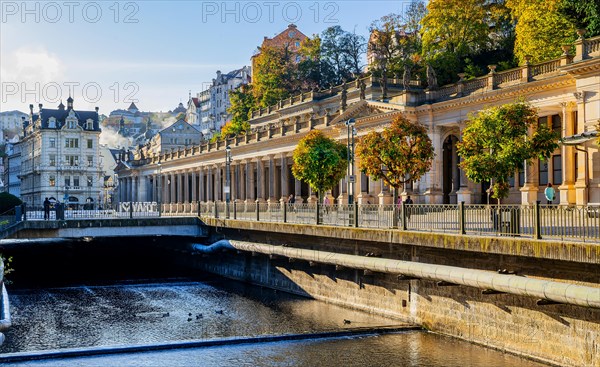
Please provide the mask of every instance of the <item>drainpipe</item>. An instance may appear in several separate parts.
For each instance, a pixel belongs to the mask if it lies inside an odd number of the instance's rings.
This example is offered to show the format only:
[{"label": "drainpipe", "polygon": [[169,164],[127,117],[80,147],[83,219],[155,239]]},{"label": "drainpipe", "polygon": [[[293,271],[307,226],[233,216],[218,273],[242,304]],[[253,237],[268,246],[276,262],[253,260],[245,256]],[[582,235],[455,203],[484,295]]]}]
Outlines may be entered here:
[{"label": "drainpipe", "polygon": [[395,274],[422,279],[440,281],[483,289],[490,289],[499,292],[544,299],[560,303],[595,308],[600,308],[600,288],[572,284],[554,281],[530,278],[515,275],[499,274],[489,271],[480,270],[383,258],[368,257],[272,245],[232,240],[221,240],[210,246],[195,244],[191,247],[198,253],[212,253],[218,250],[235,250],[259,253],[267,255],[276,255],[301,260],[384,273]]}]

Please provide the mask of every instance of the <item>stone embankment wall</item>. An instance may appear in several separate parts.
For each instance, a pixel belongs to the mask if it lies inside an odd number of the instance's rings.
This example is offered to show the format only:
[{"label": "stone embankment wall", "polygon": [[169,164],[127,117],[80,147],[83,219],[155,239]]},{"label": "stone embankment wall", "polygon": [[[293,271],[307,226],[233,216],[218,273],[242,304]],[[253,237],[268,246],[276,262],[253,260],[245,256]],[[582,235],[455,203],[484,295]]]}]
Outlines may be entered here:
[{"label": "stone embankment wall", "polygon": [[[563,305],[537,305],[534,298],[504,294],[483,294],[481,289],[438,283],[434,281],[401,279],[391,274],[372,273],[326,265],[244,252],[222,252],[214,255],[186,257],[180,260],[196,268],[227,277],[306,296],[324,301],[396,318],[415,323],[436,332],[561,366],[600,366],[600,309]],[[600,265],[587,262],[558,260],[547,257],[533,256],[529,257],[403,244],[399,243],[277,233],[228,229],[220,231],[219,237],[364,256],[379,256],[387,258],[494,271],[501,269],[524,276],[596,287],[600,293]]]}]

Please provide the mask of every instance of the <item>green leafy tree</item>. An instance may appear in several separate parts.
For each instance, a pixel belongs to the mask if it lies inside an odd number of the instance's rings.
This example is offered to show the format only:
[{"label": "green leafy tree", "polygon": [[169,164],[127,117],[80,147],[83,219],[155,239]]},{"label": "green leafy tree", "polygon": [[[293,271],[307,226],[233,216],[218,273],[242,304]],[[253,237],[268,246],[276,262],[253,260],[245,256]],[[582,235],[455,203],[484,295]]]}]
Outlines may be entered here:
[{"label": "green leafy tree", "polygon": [[[458,153],[463,159],[460,165],[469,179],[478,183],[492,181],[493,198],[499,199],[507,197],[509,188],[508,180],[517,169],[523,166],[524,162],[534,158],[547,159],[558,146],[560,137],[559,132],[552,131],[545,125],[537,125],[538,118],[537,111],[527,103],[523,101],[488,108],[483,110],[476,115],[471,116],[464,131],[462,141],[457,144]],[[528,134],[530,129],[534,130],[532,134]]]},{"label": "green leafy tree", "polygon": [[321,38],[317,35],[312,35],[314,36],[303,40],[300,47],[299,53],[302,58],[298,65],[298,79],[300,82],[300,90],[311,90],[314,88],[321,88],[326,83],[325,81],[329,74],[324,68],[321,52],[322,44]]},{"label": "green leafy tree", "polygon": [[221,130],[221,133],[226,136],[229,135],[236,135],[247,131],[251,128],[248,122],[251,111],[258,108],[253,94],[251,85],[244,84],[238,89],[230,91],[229,95],[230,97],[230,107],[227,111],[232,115],[232,119],[226,123]]},{"label": "green leafy tree", "polygon": [[345,174],[347,166],[347,149],[346,145],[336,141],[327,137],[321,132],[317,130],[313,130],[300,140],[296,148],[293,153],[293,159],[292,172],[295,178],[309,184],[312,189],[318,193],[320,199],[325,191],[338,184]]},{"label": "green leafy tree", "polygon": [[364,66],[363,61],[367,45],[366,39],[354,31],[352,32],[346,32],[343,34],[340,46],[343,53],[343,58],[347,71],[352,75],[357,75],[361,74]]},{"label": "green leafy tree", "polygon": [[288,98],[292,92],[298,89],[297,86],[298,81],[295,76],[297,72],[297,65],[292,62],[292,55],[287,47],[281,48],[267,46],[260,48],[260,53],[256,58],[254,65],[255,65],[252,93],[259,107],[265,107],[273,105],[282,99]]},{"label": "green leafy tree", "polygon": [[1,193],[0,194],[0,214],[9,211],[15,207],[22,204],[22,201],[17,197],[7,192],[3,192]]},{"label": "green leafy tree", "polygon": [[[421,22],[422,26],[421,30],[424,58],[432,65],[438,74],[438,81],[443,84],[455,81],[459,72],[466,71],[474,76],[487,71],[486,65],[499,62],[498,56],[512,58],[512,52],[499,52],[499,56],[494,54],[507,48],[512,49],[514,29],[509,12],[505,5],[503,0],[431,0],[427,6],[428,12]],[[480,61],[475,65],[469,65],[466,59]],[[477,55],[484,56],[479,59]]]},{"label": "green leafy tree", "polygon": [[576,26],[564,15],[559,12],[559,6],[563,0],[507,0],[506,3],[513,17],[516,21],[516,26],[515,55],[520,63],[524,63],[526,56],[530,54],[532,63],[539,62],[559,57],[562,52],[560,45],[571,43],[574,41],[576,33]]},{"label": "green leafy tree", "polygon": [[586,29],[586,37],[591,37],[600,35],[600,2],[597,0],[562,0],[557,7],[560,14],[561,14],[574,24],[577,29]]},{"label": "green leafy tree", "polygon": [[416,67],[422,58],[421,53],[422,44],[419,29],[421,20],[425,13],[423,1],[415,0],[410,5],[405,16],[394,14],[386,15],[372,23],[370,29],[371,35],[368,44],[368,55],[369,69],[377,76],[381,77],[382,99],[387,99],[387,77],[404,75],[406,69],[412,73],[412,69]]},{"label": "green leafy tree", "polygon": [[380,132],[371,132],[359,139],[357,143],[356,154],[359,159],[359,169],[367,175],[375,179],[381,179],[388,185],[394,188],[396,198],[401,187],[408,182],[420,179],[426,172],[430,170],[434,155],[433,145],[424,126],[410,121],[400,115],[392,121],[391,125]]}]

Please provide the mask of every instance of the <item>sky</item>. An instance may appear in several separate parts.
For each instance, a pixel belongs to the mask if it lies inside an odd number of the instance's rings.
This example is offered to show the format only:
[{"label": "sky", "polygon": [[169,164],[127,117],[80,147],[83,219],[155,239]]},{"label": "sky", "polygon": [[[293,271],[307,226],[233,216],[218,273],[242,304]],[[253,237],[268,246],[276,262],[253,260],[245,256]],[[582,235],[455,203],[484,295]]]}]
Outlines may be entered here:
[{"label": "sky", "polygon": [[272,37],[284,30],[292,22],[308,37],[335,25],[368,37],[368,29],[372,21],[390,13],[400,13],[409,5],[408,1],[188,1],[12,1],[0,0],[0,111],[20,110],[28,113],[29,104],[44,104],[44,108],[54,108],[72,94],[75,109],[90,110],[97,106],[104,115],[117,108],[127,108],[133,100],[141,111],[167,111],[176,108],[179,102],[187,103],[189,91],[193,95],[207,88],[218,70],[227,72],[250,64],[250,58],[265,36]]}]

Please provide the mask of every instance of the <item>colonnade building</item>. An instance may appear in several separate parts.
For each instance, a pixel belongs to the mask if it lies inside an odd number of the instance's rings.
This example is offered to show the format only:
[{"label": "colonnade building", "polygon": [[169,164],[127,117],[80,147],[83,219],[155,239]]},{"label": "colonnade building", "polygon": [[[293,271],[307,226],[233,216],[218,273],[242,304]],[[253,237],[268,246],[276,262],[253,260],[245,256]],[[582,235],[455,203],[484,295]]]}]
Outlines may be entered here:
[{"label": "colonnade building", "polygon": [[[555,203],[577,205],[600,202],[600,151],[595,137],[600,117],[600,37],[592,39],[579,39],[576,43],[576,53],[573,57],[566,50],[561,58],[538,64],[526,64],[511,70],[497,72],[492,64],[488,75],[433,89],[422,88],[417,80],[410,83],[395,79],[388,79],[388,95],[392,97],[383,103],[379,79],[368,77],[326,90],[301,94],[281,101],[276,105],[253,112],[250,120],[251,132],[215,142],[204,141],[199,145],[177,150],[152,154],[136,152],[133,160],[117,166],[120,201],[153,201],[161,204],[164,212],[192,211],[199,202],[225,201],[226,170],[230,169],[231,200],[238,202],[283,202],[294,192],[297,202],[317,200],[308,185],[295,179],[291,173],[292,154],[298,143],[311,130],[318,129],[328,136],[349,144],[346,121],[354,119],[357,138],[371,131],[380,131],[399,115],[426,126],[434,147],[435,156],[432,168],[423,178],[407,185],[404,195],[410,194],[415,203],[486,203],[488,185],[469,181],[459,166],[460,159],[455,148],[470,115],[487,107],[515,102],[518,98],[524,98],[538,109],[539,123],[560,131],[563,141],[547,161],[532,160],[513,175],[509,197],[502,202],[530,204],[543,199],[544,188],[548,182],[554,185],[558,193]],[[354,199],[361,204],[392,203],[392,190],[382,182],[358,173],[354,185]],[[334,203],[348,203],[347,176],[328,192]],[[226,162],[226,146],[231,149],[231,162]],[[359,172],[357,160],[354,172]]]}]

